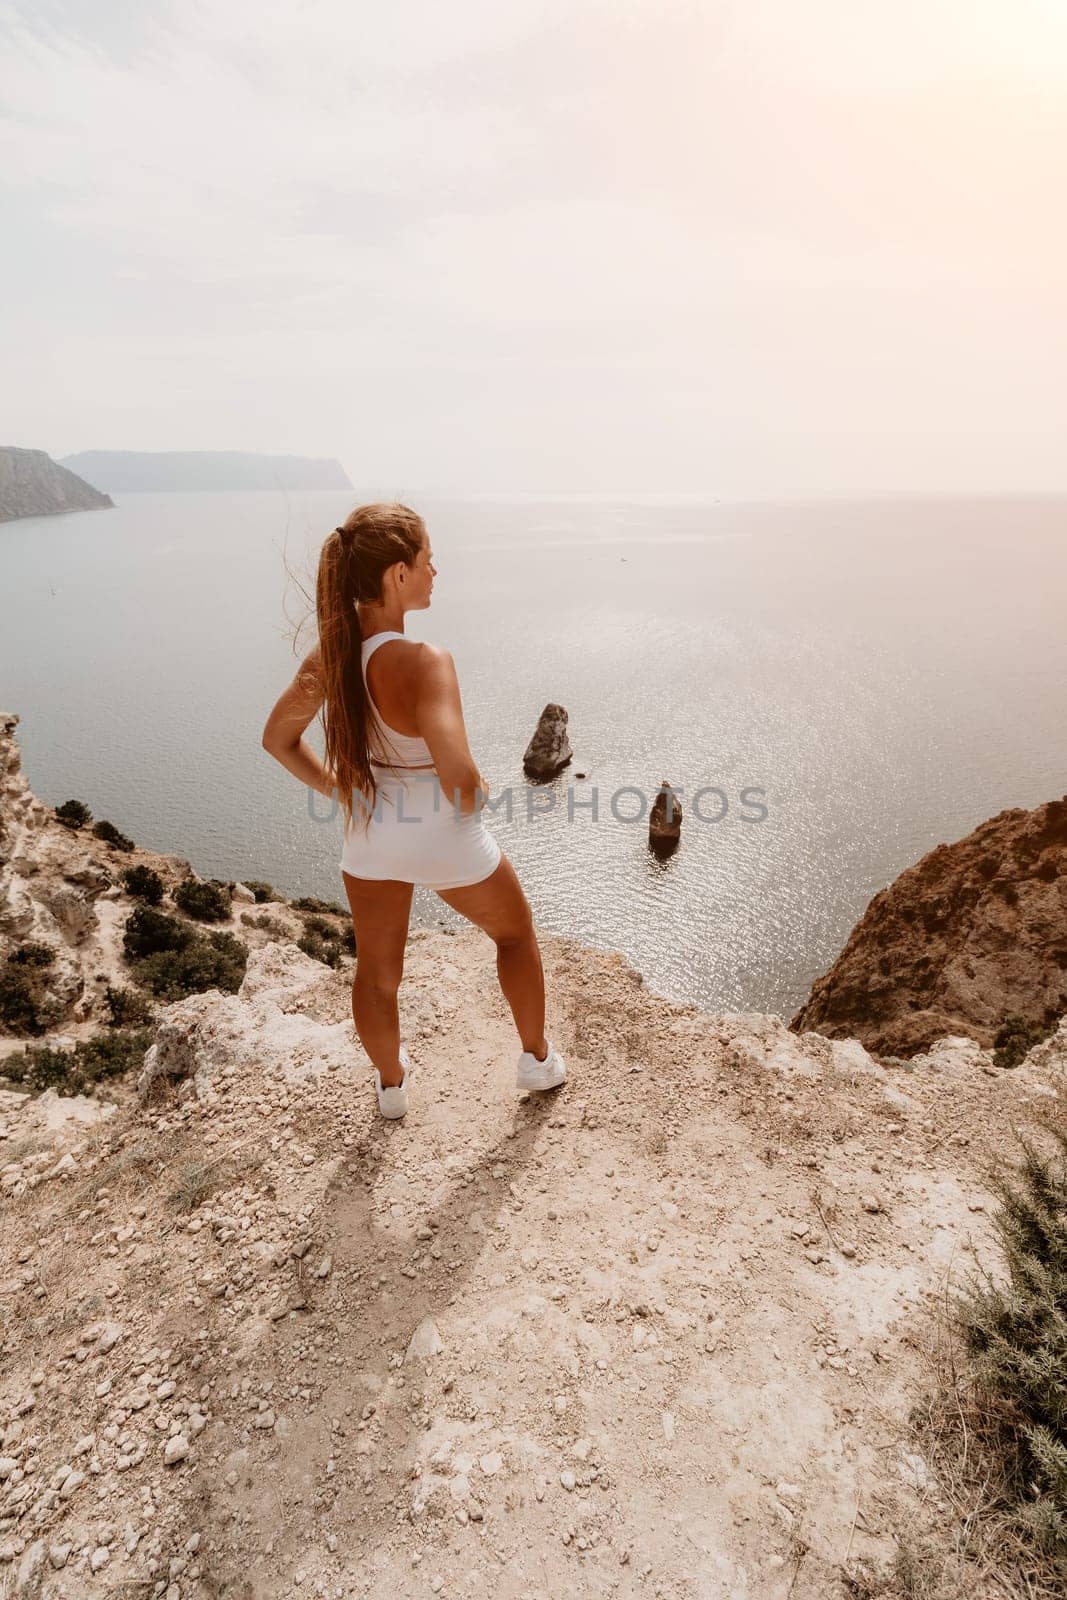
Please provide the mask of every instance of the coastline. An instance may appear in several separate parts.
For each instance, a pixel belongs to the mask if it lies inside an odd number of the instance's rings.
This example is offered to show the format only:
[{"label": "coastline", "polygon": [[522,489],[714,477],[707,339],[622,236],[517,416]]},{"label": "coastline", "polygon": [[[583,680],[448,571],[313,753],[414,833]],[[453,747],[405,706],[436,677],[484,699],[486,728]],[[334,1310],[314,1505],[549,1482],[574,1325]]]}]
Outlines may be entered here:
[{"label": "coastline", "polygon": [[[552,1028],[571,1065],[571,1081],[554,1097],[514,1097],[512,1022],[492,980],[492,944],[478,932],[412,930],[401,997],[402,1030],[418,1069],[414,1106],[401,1125],[381,1123],[350,1013],[351,960],[331,966],[298,948],[292,935],[311,913],[235,899],[232,919],[249,952],[237,991],[209,990],[163,1006],[142,1074],[83,1097],[0,1091],[0,1275],[12,1297],[0,1422],[21,1476],[0,1503],[0,1559],[46,1577],[45,1594],[97,1593],[95,1574],[144,1582],[175,1561],[182,1600],[248,1582],[259,1600],[303,1586],[400,1594],[422,1562],[452,1591],[473,1571],[508,1596],[607,1582],[746,1586],[763,1595],[823,1596],[842,1574],[888,1570],[899,1536],[920,1534],[950,1562],[955,1520],[911,1421],[949,1279],[971,1263],[994,1264],[983,1164],[1058,1091],[1067,1057],[1064,1034],[1006,1074],[972,1040],[952,1039],[892,1070],[853,1041],[792,1034],[778,1015],[706,1012],[653,995],[624,957],[549,934],[542,937]],[[7,901],[59,939],[89,982],[112,968],[130,898],[105,876],[110,846],[62,828],[12,767],[10,740],[4,779]],[[70,1493],[41,1496],[23,1471],[33,1440],[43,1488],[65,1464]],[[177,882],[190,864],[137,851]],[[103,1524],[132,1534],[99,1544]]]}]

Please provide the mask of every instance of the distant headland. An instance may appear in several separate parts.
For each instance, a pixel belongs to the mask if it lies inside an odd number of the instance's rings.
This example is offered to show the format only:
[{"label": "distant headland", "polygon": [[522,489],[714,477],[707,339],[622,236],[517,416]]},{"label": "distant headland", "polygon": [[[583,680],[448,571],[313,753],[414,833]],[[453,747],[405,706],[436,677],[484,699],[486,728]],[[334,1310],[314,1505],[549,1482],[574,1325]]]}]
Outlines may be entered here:
[{"label": "distant headland", "polygon": [[0,446],[0,521],[39,516],[45,516],[81,510],[111,507],[113,503],[109,495],[101,492],[73,471],[55,461],[43,450]]},{"label": "distant headland", "polygon": [[87,451],[64,457],[61,465],[105,487],[110,494],[189,491],[345,490],[354,488],[340,463],[335,460],[224,451],[164,452]]}]

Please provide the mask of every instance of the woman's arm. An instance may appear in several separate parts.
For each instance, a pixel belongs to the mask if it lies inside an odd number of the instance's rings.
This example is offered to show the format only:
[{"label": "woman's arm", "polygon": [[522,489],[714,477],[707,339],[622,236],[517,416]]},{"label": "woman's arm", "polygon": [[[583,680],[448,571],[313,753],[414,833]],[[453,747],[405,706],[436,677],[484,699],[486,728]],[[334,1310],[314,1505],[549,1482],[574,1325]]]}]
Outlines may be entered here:
[{"label": "woman's arm", "polygon": [[415,720],[420,734],[430,750],[445,798],[463,814],[473,813],[489,794],[488,785],[481,775],[471,752],[466,731],[458,679],[453,658],[449,651],[423,643],[416,691]]},{"label": "woman's arm", "polygon": [[315,647],[299,668],[292,682],[279,698],[269,715],[262,734],[262,746],[299,780],[329,798],[336,795],[336,782],[309,744],[302,738],[303,732],[319,711],[325,698],[325,691],[321,676],[319,648]]}]

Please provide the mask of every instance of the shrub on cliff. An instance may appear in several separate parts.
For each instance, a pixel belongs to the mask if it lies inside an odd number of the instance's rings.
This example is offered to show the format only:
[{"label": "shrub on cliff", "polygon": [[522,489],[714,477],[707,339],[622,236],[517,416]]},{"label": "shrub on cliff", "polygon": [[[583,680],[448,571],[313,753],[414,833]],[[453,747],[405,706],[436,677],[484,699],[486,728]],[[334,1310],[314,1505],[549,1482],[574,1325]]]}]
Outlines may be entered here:
[{"label": "shrub on cliff", "polygon": [[320,917],[315,916],[306,918],[304,925],[304,933],[297,941],[298,949],[334,968],[340,964],[343,954],[354,954],[356,948],[354,932],[350,923],[341,927]]},{"label": "shrub on cliff", "polygon": [[27,941],[9,953],[0,968],[0,1025],[9,1033],[39,1035],[62,1019],[63,1008],[47,991],[48,971],[56,956],[51,946],[35,941]]},{"label": "shrub on cliff", "polygon": [[230,896],[227,887],[217,880],[205,882],[189,877],[179,884],[173,892],[174,903],[185,913],[199,921],[207,922],[228,920],[231,913]]},{"label": "shrub on cliff", "polygon": [[288,925],[279,918],[267,912],[255,913],[249,911],[241,913],[240,921],[247,926],[257,928],[272,935],[277,938],[287,938],[291,936]]},{"label": "shrub on cliff", "polygon": [[229,993],[236,993],[243,979],[247,963],[248,948],[232,934],[219,930],[203,935],[190,931],[188,942],[179,949],[162,950],[131,962],[131,969],[137,981],[164,1000],[173,1001],[190,994],[214,988]]},{"label": "shrub on cliff", "polygon": [[161,902],[164,892],[164,881],[153,869],[143,865],[137,865],[123,870],[121,877],[123,885],[130,895],[152,905],[157,905]]},{"label": "shrub on cliff", "polygon": [[7,1056],[3,1064],[3,1073],[8,1079],[34,1091],[52,1088],[64,1095],[86,1093],[99,1083],[140,1067],[145,1053],[152,1041],[152,1030],[146,1028],[101,1033],[77,1042],[72,1050],[38,1046]]},{"label": "shrub on cliff", "polygon": [[55,949],[42,941],[25,941],[10,952],[7,959],[13,965],[40,969],[51,965],[55,958]]},{"label": "shrub on cliff", "polygon": [[92,820],[92,811],[83,803],[77,800],[71,799],[55,808],[55,816],[60,823],[73,830],[78,830]]},{"label": "shrub on cliff", "polygon": [[264,881],[258,880],[244,879],[245,886],[253,892],[257,903],[261,903],[277,899],[272,886]]},{"label": "shrub on cliff", "polygon": [[1047,1160],[1021,1135],[1024,1159],[1016,1184],[995,1171],[989,1177],[1002,1205],[993,1222],[1009,1274],[1004,1289],[987,1277],[972,1286],[957,1304],[957,1321],[972,1359],[978,1438],[988,1456],[998,1499],[1017,1530],[1037,1543],[1062,1577],[1067,1577],[1067,1131],[1046,1124],[1060,1148],[1057,1161]]},{"label": "shrub on cliff", "polygon": [[143,995],[136,990],[128,987],[117,988],[108,983],[105,990],[105,1001],[109,1010],[109,1025],[113,1027],[122,1027],[151,1023],[153,1015],[151,1008]]},{"label": "shrub on cliff", "polygon": [[307,911],[315,913],[329,913],[342,916],[348,916],[348,910],[335,901],[327,901],[311,896],[305,896],[291,901],[293,909],[301,911]]},{"label": "shrub on cliff", "polygon": [[124,852],[131,852],[135,847],[134,842],[126,836],[111,822],[101,819],[93,825],[92,831],[94,835],[114,847]]},{"label": "shrub on cliff", "polygon": [[128,959],[136,959],[161,952],[182,950],[195,936],[194,930],[178,919],[147,905],[134,907],[127,920],[123,940],[124,953]]},{"label": "shrub on cliff", "polygon": [[167,1001],[212,988],[233,993],[239,989],[247,963],[248,947],[231,934],[220,930],[205,935],[181,920],[148,906],[138,906],[130,913],[124,934],[124,951],[134,978],[141,986]]}]

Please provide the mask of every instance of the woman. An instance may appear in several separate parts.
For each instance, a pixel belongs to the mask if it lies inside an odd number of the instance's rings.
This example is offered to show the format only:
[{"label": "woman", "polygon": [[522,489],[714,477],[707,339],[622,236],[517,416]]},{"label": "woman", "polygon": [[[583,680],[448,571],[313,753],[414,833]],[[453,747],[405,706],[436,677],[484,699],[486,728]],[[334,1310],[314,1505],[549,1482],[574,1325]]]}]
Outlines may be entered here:
[{"label": "woman", "polygon": [[[436,569],[426,528],[418,514],[401,504],[359,506],[322,544],[316,586],[318,642],[266,720],[262,745],[302,782],[341,803],[345,819],[341,868],[358,947],[352,1009],[358,1036],[371,1061],[381,1115],[393,1119],[405,1115],[414,1069],[400,1040],[397,1002],[414,884],[423,884],[488,934],[496,944],[497,973],[523,1045],[516,1072],[519,1091],[550,1090],[566,1081],[566,1063],[544,1035],[544,974],[530,908],[513,868],[479,814],[488,789],[469,749],[454,661],[448,650],[407,639],[403,626],[406,612],[429,608]],[[325,732],[325,765],[301,736],[321,708]]]}]

